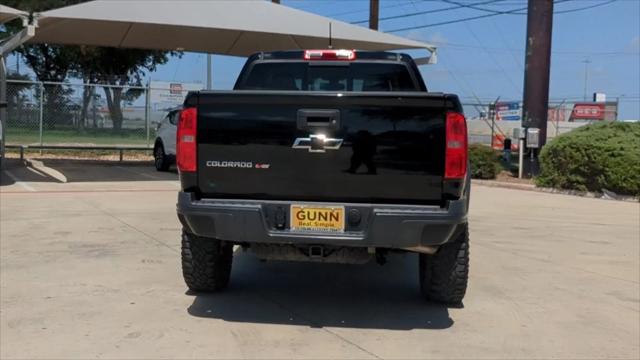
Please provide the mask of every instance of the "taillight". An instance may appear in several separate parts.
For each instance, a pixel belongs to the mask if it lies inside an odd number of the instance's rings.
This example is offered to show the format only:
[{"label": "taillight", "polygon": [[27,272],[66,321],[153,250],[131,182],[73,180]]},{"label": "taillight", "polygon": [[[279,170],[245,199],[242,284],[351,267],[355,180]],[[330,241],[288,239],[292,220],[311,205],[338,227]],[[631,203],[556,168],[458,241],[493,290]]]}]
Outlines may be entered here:
[{"label": "taillight", "polygon": [[467,134],[467,128],[464,115],[454,112],[448,112],[446,115],[446,140],[445,163],[445,179],[462,179],[466,176],[467,170],[468,155]]},{"label": "taillight", "polygon": [[354,50],[348,50],[342,49],[338,50],[328,49],[323,50],[306,50],[304,53],[304,60],[344,60],[348,61],[356,59],[356,54]]},{"label": "taillight", "polygon": [[196,144],[197,126],[197,108],[187,108],[181,111],[177,130],[176,149],[176,159],[178,170],[182,172],[195,172],[197,169]]}]

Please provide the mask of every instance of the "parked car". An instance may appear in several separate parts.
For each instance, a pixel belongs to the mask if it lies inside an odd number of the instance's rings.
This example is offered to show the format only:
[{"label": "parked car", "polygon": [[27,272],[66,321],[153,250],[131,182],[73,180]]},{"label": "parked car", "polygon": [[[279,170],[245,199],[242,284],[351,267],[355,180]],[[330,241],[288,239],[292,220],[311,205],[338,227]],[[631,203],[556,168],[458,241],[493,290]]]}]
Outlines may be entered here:
[{"label": "parked car", "polygon": [[[5,151],[5,136],[4,129],[5,125],[3,119],[0,119],[0,169],[2,166],[3,161],[4,163]],[[7,108],[7,104],[3,102],[4,103],[0,103],[0,111],[4,111],[2,110]]]},{"label": "parked car", "polygon": [[3,128],[4,128],[3,123],[0,119],[0,169],[2,165],[2,164],[4,160],[3,160],[5,156],[5,142]]},{"label": "parked car", "polygon": [[291,260],[348,263],[364,263],[375,259],[382,265],[389,252],[419,252],[419,276],[422,294],[429,300],[456,304],[462,302],[467,286],[469,258],[468,212],[470,188],[468,165],[466,121],[457,95],[428,92],[414,61],[406,54],[341,50],[306,50],[255,54],[248,58],[233,91],[201,91],[188,94],[181,112],[177,133],[177,164],[181,185],[176,212],[182,224],[182,270],[186,284],[192,291],[216,291],[225,288],[229,282],[235,244],[241,246],[263,260]]},{"label": "parked car", "polygon": [[156,134],[156,138],[153,151],[154,157],[154,162],[155,166],[158,171],[167,171],[171,165],[175,163],[176,155],[176,132],[178,120],[180,115],[181,107],[170,110],[163,120],[158,123]]}]

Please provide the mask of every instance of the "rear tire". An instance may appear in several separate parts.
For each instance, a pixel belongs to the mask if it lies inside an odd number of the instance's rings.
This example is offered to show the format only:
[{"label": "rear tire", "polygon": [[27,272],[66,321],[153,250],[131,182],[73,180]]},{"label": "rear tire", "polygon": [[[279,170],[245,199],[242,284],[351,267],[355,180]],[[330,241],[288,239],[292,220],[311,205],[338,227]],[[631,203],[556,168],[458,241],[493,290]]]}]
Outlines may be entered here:
[{"label": "rear tire", "polygon": [[422,294],[426,299],[437,302],[453,305],[457,305],[461,304],[466,292],[468,282],[469,266],[469,241],[468,224],[460,225],[456,238],[440,247],[434,255],[420,254],[419,259],[420,285]]},{"label": "rear tire", "polygon": [[233,245],[216,239],[200,237],[188,233],[183,230],[182,239],[182,250],[181,252],[183,276],[186,284],[190,290],[200,292],[210,292],[222,290],[228,286],[231,271],[233,256]]},{"label": "rear tire", "polygon": [[162,143],[156,143],[154,150],[154,164],[157,171],[168,171],[170,165],[170,161],[169,157],[165,153]]}]

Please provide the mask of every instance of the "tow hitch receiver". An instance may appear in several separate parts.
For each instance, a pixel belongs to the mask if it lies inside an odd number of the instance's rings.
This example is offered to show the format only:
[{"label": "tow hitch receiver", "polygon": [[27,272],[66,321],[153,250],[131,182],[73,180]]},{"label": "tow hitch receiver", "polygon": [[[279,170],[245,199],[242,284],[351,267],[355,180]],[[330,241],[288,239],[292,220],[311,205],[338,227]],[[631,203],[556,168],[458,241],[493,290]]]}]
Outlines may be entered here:
[{"label": "tow hitch receiver", "polygon": [[323,258],[324,256],[324,248],[321,246],[310,246],[309,248],[308,255],[309,257],[314,258]]}]

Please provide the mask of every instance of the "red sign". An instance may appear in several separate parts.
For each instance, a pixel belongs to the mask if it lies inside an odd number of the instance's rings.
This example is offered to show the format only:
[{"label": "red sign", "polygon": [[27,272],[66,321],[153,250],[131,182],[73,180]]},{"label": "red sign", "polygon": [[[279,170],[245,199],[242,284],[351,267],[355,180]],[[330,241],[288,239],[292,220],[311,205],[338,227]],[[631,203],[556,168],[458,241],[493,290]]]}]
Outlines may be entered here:
[{"label": "red sign", "polygon": [[565,114],[566,116],[564,109],[560,107],[555,107],[557,108],[549,108],[548,111],[548,121],[551,122],[561,122],[566,121]]},{"label": "red sign", "polygon": [[605,104],[587,103],[575,103],[573,109],[571,116],[571,120],[604,120],[605,116]]}]

